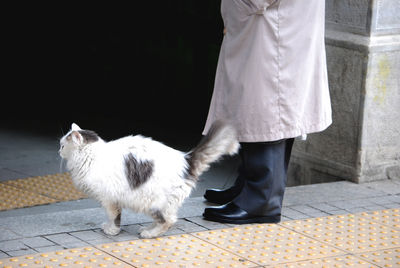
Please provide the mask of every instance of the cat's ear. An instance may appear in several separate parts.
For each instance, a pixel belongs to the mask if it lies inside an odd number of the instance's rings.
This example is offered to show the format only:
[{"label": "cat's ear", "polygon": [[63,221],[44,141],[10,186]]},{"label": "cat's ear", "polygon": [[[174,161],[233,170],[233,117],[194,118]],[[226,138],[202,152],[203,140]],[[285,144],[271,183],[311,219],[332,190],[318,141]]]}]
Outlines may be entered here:
[{"label": "cat's ear", "polygon": [[81,134],[78,131],[74,130],[73,130],[70,135],[72,139],[73,142],[77,144],[81,144],[83,142],[83,138]]},{"label": "cat's ear", "polygon": [[82,129],[77,125],[78,124],[73,123],[72,122],[71,129],[73,131],[77,131]]}]

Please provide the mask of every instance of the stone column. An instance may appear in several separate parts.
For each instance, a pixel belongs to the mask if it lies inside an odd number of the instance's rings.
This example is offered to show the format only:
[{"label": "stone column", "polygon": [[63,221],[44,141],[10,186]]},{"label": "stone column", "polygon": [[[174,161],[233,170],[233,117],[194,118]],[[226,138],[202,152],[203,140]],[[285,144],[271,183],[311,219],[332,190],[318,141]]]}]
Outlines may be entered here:
[{"label": "stone column", "polygon": [[326,0],[326,45],[329,79],[333,113],[333,125],[323,132],[309,135],[306,142],[296,142],[293,153],[291,166],[289,172],[289,185],[314,183],[338,180],[347,180],[359,183],[376,180],[400,178],[400,0]]}]

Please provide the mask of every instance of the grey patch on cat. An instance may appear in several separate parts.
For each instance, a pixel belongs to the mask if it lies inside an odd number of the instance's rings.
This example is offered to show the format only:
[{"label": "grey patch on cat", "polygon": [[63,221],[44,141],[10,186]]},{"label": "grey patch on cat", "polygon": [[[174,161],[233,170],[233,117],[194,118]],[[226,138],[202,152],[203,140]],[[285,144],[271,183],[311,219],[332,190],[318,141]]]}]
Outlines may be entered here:
[{"label": "grey patch on cat", "polygon": [[86,143],[90,143],[98,141],[99,137],[94,131],[88,130],[80,130],[78,131],[84,139]]},{"label": "grey patch on cat", "polygon": [[132,154],[128,154],[125,158],[125,169],[126,175],[129,185],[131,189],[134,189],[140,186],[146,182],[151,176],[152,175],[154,166],[153,161],[138,161]]},{"label": "grey patch on cat", "polygon": [[166,221],[164,217],[160,211],[159,210],[156,210],[152,211],[151,215],[157,222],[162,224],[166,222]]},{"label": "grey patch on cat", "polygon": [[121,214],[120,212],[114,220],[114,222],[115,226],[120,227],[121,225]]}]

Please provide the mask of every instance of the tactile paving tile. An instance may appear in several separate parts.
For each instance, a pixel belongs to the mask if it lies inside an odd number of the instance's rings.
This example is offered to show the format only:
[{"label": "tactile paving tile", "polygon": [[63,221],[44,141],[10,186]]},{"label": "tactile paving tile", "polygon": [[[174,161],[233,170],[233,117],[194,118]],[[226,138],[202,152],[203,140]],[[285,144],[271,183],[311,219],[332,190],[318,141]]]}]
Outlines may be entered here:
[{"label": "tactile paving tile", "polygon": [[261,265],[273,265],[281,263],[286,263],[299,261],[340,255],[344,255],[345,252],[310,238],[301,234],[278,225],[266,224],[258,224],[256,225],[248,225],[232,228],[194,233],[194,235],[206,241],[215,245],[226,249],[237,255]]},{"label": "tactile paving tile", "polygon": [[355,253],[378,250],[388,248],[398,247],[400,244],[400,232],[394,229],[371,220],[353,215],[354,214],[348,214],[346,215],[339,215],[301,220],[289,221],[281,223],[281,225],[301,233],[323,242],[351,253]]},{"label": "tactile paving tile", "polygon": [[330,268],[330,267],[334,268],[357,267],[366,267],[371,268],[380,267],[372,264],[362,259],[356,257],[352,255],[346,255],[342,256],[332,257],[326,258],[309,260],[305,261],[301,261],[293,263],[279,264],[281,265],[265,266],[271,268]]},{"label": "tactile paving tile", "polygon": [[92,247],[64,250],[54,252],[23,256],[0,260],[0,267],[88,267],[132,267],[132,266],[104,252]]},{"label": "tactile paving tile", "polygon": [[0,183],[0,210],[6,210],[31,206],[52,203],[57,201],[57,200],[38,194],[20,189],[14,187],[6,184]]},{"label": "tactile paving tile", "polygon": [[256,267],[257,265],[219,247],[206,242],[191,235],[185,234],[178,236],[171,236],[152,239],[135,240],[129,242],[111,243],[98,246],[98,248],[136,267]]},{"label": "tactile paving tile", "polygon": [[3,183],[22,189],[42,195],[61,201],[75,200],[87,197],[75,188],[69,173],[59,173],[57,174],[47,175],[14,180],[10,180]]},{"label": "tactile paving tile", "polygon": [[396,229],[400,231],[400,211],[399,207],[394,209],[388,209],[376,211],[367,212],[363,212],[355,215],[374,221],[378,222]]},{"label": "tactile paving tile", "polygon": [[400,267],[400,247],[396,248],[383,250],[371,252],[367,252],[359,254],[357,256],[365,259],[372,263],[382,267]]},{"label": "tactile paving tile", "polygon": [[[378,223],[369,218],[349,214],[343,215],[286,222],[279,224],[256,224],[218,230],[214,230],[181,235],[106,244],[91,247],[87,247],[4,259],[0,259],[0,267],[141,267],[294,267],[400,267],[400,252],[398,231],[393,228]],[[371,247],[364,247],[368,244],[374,245]],[[377,249],[384,246],[386,249]]]}]

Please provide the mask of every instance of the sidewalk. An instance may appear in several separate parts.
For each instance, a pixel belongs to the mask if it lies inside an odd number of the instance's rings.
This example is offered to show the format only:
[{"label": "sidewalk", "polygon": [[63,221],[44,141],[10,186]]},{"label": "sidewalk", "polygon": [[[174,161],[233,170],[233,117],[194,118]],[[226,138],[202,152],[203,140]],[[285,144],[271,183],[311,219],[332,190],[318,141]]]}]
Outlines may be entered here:
[{"label": "sidewalk", "polygon": [[[46,256],[71,253],[82,255],[87,250],[96,252],[102,256],[107,253],[108,258],[118,261],[124,260],[114,254],[115,247],[124,247],[125,251],[140,249],[140,247],[160,242],[171,242],[166,250],[177,248],[180,242],[191,246],[197,248],[201,242],[207,242],[205,248],[207,252],[213,248],[219,252],[228,254],[231,260],[238,256],[239,260],[233,263],[256,267],[261,265],[297,262],[324,259],[328,256],[360,260],[360,256],[354,253],[364,253],[362,260],[367,261],[366,256],[374,250],[390,249],[391,258],[400,258],[400,237],[400,181],[379,181],[359,185],[348,182],[338,182],[292,187],[288,187],[285,195],[282,222],[277,225],[260,225],[236,226],[206,221],[200,216],[207,205],[202,197],[189,198],[180,210],[178,223],[161,238],[153,240],[138,240],[138,229],[152,221],[145,216],[124,211],[122,218],[123,231],[115,237],[106,236],[100,229],[101,224],[106,218],[104,211],[97,203],[89,199],[64,202],[0,212],[0,260],[8,265],[14,261],[19,263],[15,257],[26,255],[24,260]],[[280,236],[287,242],[294,236],[296,241],[302,237],[309,239],[305,244],[309,250],[315,243],[319,246],[329,246],[330,254],[324,255],[311,253],[302,257],[287,255],[287,259],[279,258],[279,261],[271,261],[270,252],[262,242],[254,239],[256,230],[262,231],[271,230],[274,239]],[[367,244],[376,242],[376,245],[364,251],[357,250],[360,239],[354,238],[354,249],[342,248],[339,243],[333,244],[324,240],[329,234],[325,232],[331,223],[334,228],[332,232],[333,238],[340,233],[335,229],[346,228],[361,234],[357,227],[367,224],[372,225],[379,230],[389,232],[388,238],[378,234],[372,235],[369,229],[367,233]],[[229,246],[235,246],[240,240],[231,240],[223,234],[237,235],[249,243],[256,245],[261,242],[267,255],[255,262],[251,260],[248,249],[245,256],[229,250]],[[164,255],[157,251],[158,255],[148,254],[139,261],[140,265],[148,264],[146,257],[154,260],[153,265]],[[205,267],[206,261],[217,261],[214,257],[203,256],[201,267]],[[124,253],[131,258],[127,263],[134,265],[129,251]],[[353,241],[339,235],[336,240]],[[379,246],[382,241],[389,243],[385,246]],[[269,247],[274,247],[280,245],[273,243]],[[34,254],[53,252],[46,255]],[[253,250],[261,250],[254,246]],[[134,244],[140,246],[131,248]],[[249,234],[246,230],[252,230]],[[287,248],[289,254],[291,249]]]},{"label": "sidewalk", "polygon": [[[359,184],[344,181],[292,187],[288,187],[285,193],[282,222],[274,225],[260,224],[237,226],[206,221],[201,216],[205,207],[212,205],[205,202],[202,196],[206,188],[224,188],[232,184],[236,175],[233,166],[237,165],[237,159],[231,159],[212,166],[211,170],[203,175],[197,187],[179,211],[179,220],[164,236],[154,239],[138,239],[138,229],[151,223],[151,218],[124,210],[122,216],[122,233],[113,237],[105,235],[100,226],[106,219],[105,213],[98,203],[90,199],[60,202],[62,196],[52,196],[57,203],[0,211],[0,267],[58,267],[62,266],[83,267],[244,267],[400,267],[400,180],[390,180]],[[59,173],[58,142],[53,135],[43,136],[14,132],[0,131],[0,187],[14,197],[19,182],[15,179]],[[37,189],[30,186],[18,193],[20,199],[28,198],[22,193],[33,192],[46,196],[56,191],[45,188]]]}]

